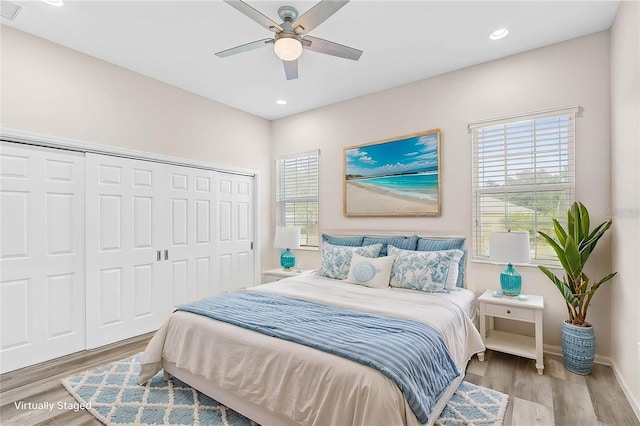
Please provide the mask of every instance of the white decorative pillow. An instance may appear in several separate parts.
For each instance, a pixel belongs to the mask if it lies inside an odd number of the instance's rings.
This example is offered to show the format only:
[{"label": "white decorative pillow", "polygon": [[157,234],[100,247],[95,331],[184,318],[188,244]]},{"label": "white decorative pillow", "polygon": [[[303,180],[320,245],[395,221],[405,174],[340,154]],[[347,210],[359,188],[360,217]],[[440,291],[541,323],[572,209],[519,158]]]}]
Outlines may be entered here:
[{"label": "white decorative pillow", "polygon": [[389,245],[388,254],[396,256],[392,269],[390,280],[390,286],[430,292],[445,292],[449,289],[455,288],[458,276],[458,266],[463,254],[463,250],[430,251],[426,252],[403,250]]},{"label": "white decorative pillow", "polygon": [[352,283],[374,288],[385,288],[389,286],[390,275],[394,260],[394,256],[386,256],[375,258],[368,258],[353,252],[349,272],[346,281]]},{"label": "white decorative pillow", "polygon": [[322,249],[322,255],[321,266],[318,274],[329,278],[342,279],[347,278],[349,271],[352,254],[356,253],[364,257],[377,258],[383,244],[375,244],[367,246],[358,247],[338,246],[323,242],[321,247]]}]

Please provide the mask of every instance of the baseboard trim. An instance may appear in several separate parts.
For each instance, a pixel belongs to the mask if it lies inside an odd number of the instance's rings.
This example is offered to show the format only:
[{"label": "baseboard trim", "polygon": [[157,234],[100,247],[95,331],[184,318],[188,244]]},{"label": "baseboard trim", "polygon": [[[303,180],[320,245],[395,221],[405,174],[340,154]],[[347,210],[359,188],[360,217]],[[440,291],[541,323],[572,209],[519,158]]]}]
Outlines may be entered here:
[{"label": "baseboard trim", "polygon": [[619,384],[631,406],[640,423],[640,403],[635,397],[629,388],[624,379],[624,378],[614,362],[613,361],[611,366],[615,376]]},{"label": "baseboard trim", "polygon": [[[563,357],[562,349],[560,346],[544,344],[543,347],[543,352]],[[603,356],[596,354],[594,362],[600,364],[608,366],[612,366],[612,358]]]},{"label": "baseboard trim", "polygon": [[[640,421],[640,402],[638,401],[630,390],[623,377],[612,358],[603,356],[596,355],[595,362],[604,365],[610,366],[619,384],[638,420]],[[560,346],[544,344],[543,349],[544,352],[554,355],[563,356],[561,347]]]}]

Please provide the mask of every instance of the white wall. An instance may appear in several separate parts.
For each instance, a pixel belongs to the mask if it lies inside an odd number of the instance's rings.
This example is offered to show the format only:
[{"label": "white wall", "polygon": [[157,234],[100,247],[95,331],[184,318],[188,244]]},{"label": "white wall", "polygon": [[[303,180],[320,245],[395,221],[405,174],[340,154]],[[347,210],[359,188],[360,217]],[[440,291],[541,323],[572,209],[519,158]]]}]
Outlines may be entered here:
[{"label": "white wall", "polygon": [[640,417],[640,309],[640,287],[639,283],[640,269],[640,160],[640,2],[623,1],[611,29],[611,109],[612,155],[612,202],[614,226],[613,231],[612,264],[618,275],[613,283],[612,302],[612,354],[613,362],[630,395],[635,401],[636,414]]},{"label": "white wall", "polygon": [[[275,121],[272,125],[273,155],[277,156],[320,148],[320,228],[328,229],[392,230],[434,235],[456,235],[471,238],[471,144],[466,124],[477,120],[578,104],[584,108],[584,116],[577,119],[577,198],[589,207],[594,221],[603,221],[608,217],[610,194],[609,32],[602,32],[562,43],[486,63]],[[370,218],[344,217],[342,211],[343,147],[365,143],[434,128],[441,128],[442,192],[442,216],[434,218]],[[560,325],[567,315],[563,300],[555,287],[536,267],[519,268],[523,276],[523,292],[545,296],[544,343],[560,346]],[[588,319],[595,325],[598,342],[598,355],[610,356],[610,289],[604,287],[594,300]],[[471,262],[468,267],[468,287],[479,295],[486,288],[498,288],[498,276],[503,267]],[[589,270],[594,275],[605,276],[611,270],[610,237],[605,237],[593,258]],[[318,266],[319,253],[297,251],[305,267]],[[275,255],[271,262],[278,264]]]},{"label": "white wall", "polygon": [[[0,26],[1,72],[0,127],[93,143],[109,145],[255,170],[259,172],[261,211],[266,212],[259,217],[262,230],[270,228],[271,171],[270,122],[172,86],[9,27]],[[268,233],[259,242],[264,258],[268,260],[272,249]]]},{"label": "white wall", "polygon": [[[604,220],[610,211],[609,34],[604,32],[483,64],[272,122],[264,120],[11,28],[1,26],[1,71],[0,126],[55,136],[255,169],[260,172],[261,181],[262,229],[263,266],[277,265],[277,255],[271,247],[273,223],[271,216],[271,170],[273,157],[318,148],[322,151],[320,164],[321,196],[320,226],[324,229],[373,229],[471,237],[471,155],[467,123],[481,119],[577,104],[584,108],[584,116],[577,120],[577,198],[591,208],[594,222]],[[347,218],[342,215],[342,147],[434,128],[442,129],[442,216],[435,218]],[[536,268],[520,268],[524,281],[523,291],[545,295],[545,344],[560,345],[560,322],[565,318],[565,306],[553,286]],[[599,355],[610,356],[610,318],[611,290],[605,287],[596,298],[588,319],[596,326]],[[498,266],[469,263],[468,287],[478,294],[486,288],[497,288]],[[612,270],[609,238],[604,238],[590,268],[594,275],[601,276]],[[317,266],[320,260],[317,252],[299,253],[306,267]]]}]

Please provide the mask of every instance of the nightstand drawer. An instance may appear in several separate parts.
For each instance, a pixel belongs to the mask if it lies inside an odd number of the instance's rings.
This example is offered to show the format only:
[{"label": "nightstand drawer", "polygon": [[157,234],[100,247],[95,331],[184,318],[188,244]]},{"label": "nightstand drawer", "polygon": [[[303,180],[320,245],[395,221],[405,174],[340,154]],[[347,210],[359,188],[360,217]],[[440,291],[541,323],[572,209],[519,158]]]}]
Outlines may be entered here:
[{"label": "nightstand drawer", "polygon": [[535,313],[533,309],[518,308],[516,307],[493,304],[487,303],[485,309],[487,315],[500,317],[505,318],[511,318],[515,320],[518,320],[531,322],[535,322]]}]

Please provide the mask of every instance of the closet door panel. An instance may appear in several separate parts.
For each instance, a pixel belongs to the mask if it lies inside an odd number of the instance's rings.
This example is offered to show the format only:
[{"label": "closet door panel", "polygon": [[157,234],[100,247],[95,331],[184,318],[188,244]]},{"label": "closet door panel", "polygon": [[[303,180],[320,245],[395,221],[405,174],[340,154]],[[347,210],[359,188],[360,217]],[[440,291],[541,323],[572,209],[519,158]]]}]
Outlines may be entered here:
[{"label": "closet door panel", "polygon": [[168,228],[170,235],[170,242],[167,255],[170,267],[171,290],[171,307],[214,295],[220,292],[217,277],[212,272],[216,249],[212,223],[215,219],[215,210],[211,208],[215,203],[214,183],[216,178],[215,171],[176,166],[166,166],[169,178],[167,209],[170,213]]},{"label": "closet door panel", "polygon": [[2,373],[84,349],[85,345],[84,236],[84,154],[3,142],[0,149],[0,231],[2,235],[0,249],[0,289],[2,334],[0,338],[0,355],[2,359]]},{"label": "closet door panel", "polygon": [[162,204],[166,175],[159,163],[95,154],[87,154],[87,237],[86,241],[87,257],[87,320],[88,328],[87,341],[88,347],[92,348],[155,330],[161,325],[168,313],[166,296],[168,292],[167,281],[163,276],[164,264],[158,258],[158,251],[167,245],[163,237],[164,212]]},{"label": "closet door panel", "polygon": [[218,172],[218,179],[217,201],[218,217],[216,233],[218,253],[217,262],[221,285],[225,292],[254,285],[254,253],[253,249],[254,227],[254,177]]}]

